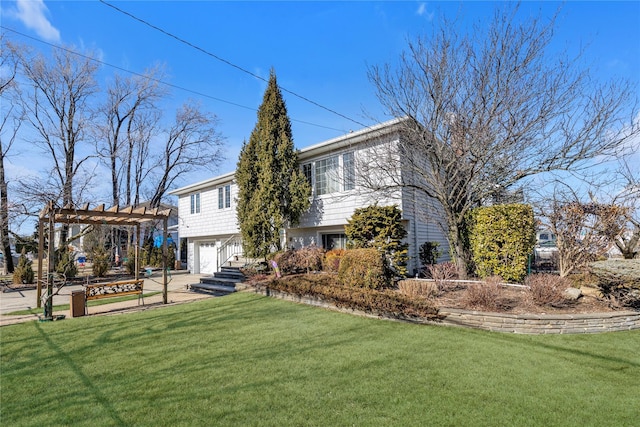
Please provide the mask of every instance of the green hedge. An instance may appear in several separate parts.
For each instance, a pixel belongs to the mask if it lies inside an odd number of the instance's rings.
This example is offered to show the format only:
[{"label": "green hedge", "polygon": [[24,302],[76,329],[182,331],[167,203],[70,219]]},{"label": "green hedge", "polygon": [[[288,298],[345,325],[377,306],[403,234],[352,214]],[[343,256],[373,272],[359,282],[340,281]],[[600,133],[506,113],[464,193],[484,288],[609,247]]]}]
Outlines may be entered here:
[{"label": "green hedge", "polygon": [[338,280],[345,286],[360,288],[381,289],[390,285],[390,279],[387,274],[388,269],[386,268],[384,256],[377,249],[369,248],[347,250],[341,259],[338,271]]},{"label": "green hedge", "polygon": [[472,253],[472,259],[475,265],[476,273],[479,277],[499,276],[506,281],[521,282],[527,274],[528,259],[533,250],[535,242],[535,224],[532,206],[520,204],[510,204],[476,208],[471,212],[470,231],[469,239]]}]

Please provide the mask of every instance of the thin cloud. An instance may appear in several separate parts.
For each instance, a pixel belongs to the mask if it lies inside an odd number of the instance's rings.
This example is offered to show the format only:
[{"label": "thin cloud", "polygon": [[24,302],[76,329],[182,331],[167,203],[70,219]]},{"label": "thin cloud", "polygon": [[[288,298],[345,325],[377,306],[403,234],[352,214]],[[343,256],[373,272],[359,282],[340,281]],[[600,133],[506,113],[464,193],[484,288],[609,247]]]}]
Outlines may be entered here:
[{"label": "thin cloud", "polygon": [[417,8],[416,14],[420,16],[424,16],[428,21],[432,21],[434,16],[434,12],[428,12],[427,7],[427,3],[419,3],[418,10]]},{"label": "thin cloud", "polygon": [[15,15],[26,27],[36,32],[39,36],[48,41],[55,42],[60,42],[60,33],[58,29],[53,26],[47,17],[48,10],[43,0],[17,0],[16,4],[17,8]]}]

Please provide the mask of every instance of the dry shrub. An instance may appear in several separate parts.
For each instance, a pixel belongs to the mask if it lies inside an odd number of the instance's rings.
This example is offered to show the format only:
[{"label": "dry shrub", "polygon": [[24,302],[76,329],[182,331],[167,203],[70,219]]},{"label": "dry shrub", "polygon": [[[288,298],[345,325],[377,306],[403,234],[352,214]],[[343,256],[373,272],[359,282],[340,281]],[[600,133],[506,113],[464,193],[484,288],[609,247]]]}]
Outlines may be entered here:
[{"label": "dry shrub", "polygon": [[322,264],[324,256],[324,250],[320,248],[315,245],[310,245],[296,250],[296,256],[295,258],[298,264],[297,267],[304,270],[308,273],[312,271],[320,271],[322,268]]},{"label": "dry shrub", "polygon": [[329,251],[325,253],[323,267],[325,271],[334,272],[338,272],[341,258],[343,257],[346,251],[345,249],[334,249]]},{"label": "dry shrub", "polygon": [[554,306],[556,307],[566,305],[568,301],[565,295],[565,290],[571,286],[571,281],[567,278],[552,274],[534,274],[527,277],[524,283],[528,288],[525,298],[528,304],[540,306]]},{"label": "dry shrub", "polygon": [[446,262],[441,264],[429,265],[427,268],[427,276],[434,280],[438,288],[439,292],[443,292],[452,288],[456,285],[451,281],[457,279],[458,275],[457,273],[457,269],[454,263],[450,262]]},{"label": "dry shrub", "polygon": [[398,288],[399,292],[411,298],[429,298],[437,296],[440,292],[436,283],[431,281],[411,279],[406,279],[398,282]]},{"label": "dry shrub", "polygon": [[483,282],[477,284],[473,284],[467,287],[462,297],[464,305],[468,308],[477,309],[481,309],[491,311],[497,310],[499,306],[500,289],[500,285],[502,282],[502,278],[498,276],[491,276],[486,278]]}]

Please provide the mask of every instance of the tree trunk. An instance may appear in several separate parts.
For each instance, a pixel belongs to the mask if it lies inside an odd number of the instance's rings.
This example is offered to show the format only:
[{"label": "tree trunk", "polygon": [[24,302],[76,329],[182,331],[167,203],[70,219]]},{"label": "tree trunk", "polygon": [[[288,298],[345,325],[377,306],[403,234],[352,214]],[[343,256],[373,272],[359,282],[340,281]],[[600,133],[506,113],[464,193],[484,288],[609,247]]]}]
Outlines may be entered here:
[{"label": "tree trunk", "polygon": [[13,260],[11,251],[9,234],[8,211],[7,184],[5,180],[4,165],[4,159],[0,157],[0,233],[1,249],[4,259],[4,266],[5,274],[12,274],[14,270]]}]

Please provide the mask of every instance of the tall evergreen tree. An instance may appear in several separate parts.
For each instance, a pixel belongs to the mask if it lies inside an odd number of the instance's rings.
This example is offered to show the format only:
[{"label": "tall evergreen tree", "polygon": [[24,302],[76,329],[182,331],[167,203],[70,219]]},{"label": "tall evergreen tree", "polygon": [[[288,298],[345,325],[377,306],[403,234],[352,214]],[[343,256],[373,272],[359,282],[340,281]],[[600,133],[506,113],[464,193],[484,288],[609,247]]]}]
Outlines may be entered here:
[{"label": "tall evergreen tree", "polygon": [[286,226],[297,224],[303,212],[308,208],[310,203],[311,187],[298,167],[297,153],[294,148],[290,121],[282,94],[277,84],[275,72],[271,70],[269,82],[258,112],[257,122],[248,141],[242,147],[236,171],[236,181],[239,188],[237,212],[245,252],[247,256],[258,258],[266,257],[271,251],[281,249],[280,231]]}]

